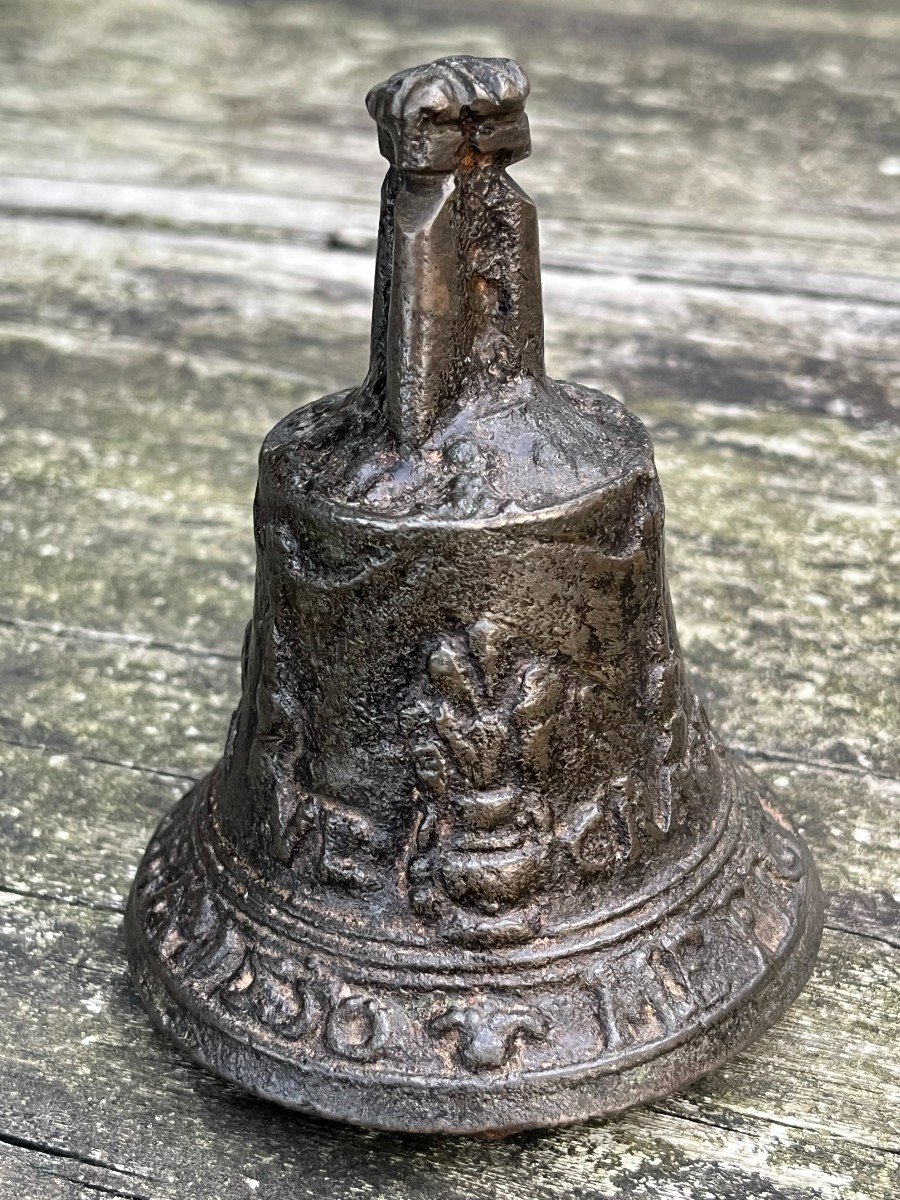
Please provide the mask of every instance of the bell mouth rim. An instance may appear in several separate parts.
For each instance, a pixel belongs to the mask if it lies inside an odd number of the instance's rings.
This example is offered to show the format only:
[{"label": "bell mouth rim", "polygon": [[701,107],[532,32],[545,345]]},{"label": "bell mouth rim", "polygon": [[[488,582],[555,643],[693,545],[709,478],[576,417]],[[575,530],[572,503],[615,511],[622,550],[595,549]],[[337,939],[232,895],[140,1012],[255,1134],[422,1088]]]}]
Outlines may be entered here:
[{"label": "bell mouth rim", "polygon": [[[336,1044],[321,1021],[294,1043],[225,1008],[217,991],[165,964],[148,931],[147,912],[139,897],[145,861],[135,881],[126,912],[126,933],[132,977],[155,1025],[170,1036],[194,1061],[255,1094],[301,1112],[384,1130],[465,1134],[556,1125],[611,1114],[674,1090],[713,1070],[779,1018],[804,985],[813,967],[823,926],[823,899],[816,869],[807,847],[756,789],[742,788],[737,807],[760,808],[798,856],[787,888],[793,901],[786,931],[769,957],[761,955],[744,980],[734,983],[723,1002],[713,1001],[674,1020],[666,1035],[619,1046],[602,1038],[602,1054],[553,1062],[546,1058],[566,1048],[569,995],[582,1014],[592,978],[609,979],[609,946],[583,956],[580,978],[563,985],[547,976],[530,981],[518,978],[521,994],[542,1003],[542,987],[564,998],[552,1012],[561,1017],[557,1030],[524,1066],[521,1043],[516,1043],[516,1064],[498,1071],[476,1062],[451,1077],[408,1050],[409,1072],[395,1069],[407,1051],[392,1050],[393,1062],[371,1064],[365,1039]],[[420,1040],[434,1029],[437,998],[458,995],[465,1004],[471,979],[433,983],[416,997],[381,986],[364,971],[330,959],[328,965],[345,989],[349,980],[392,1004],[398,996],[418,1006],[414,1015]],[[483,1007],[520,1002],[508,985],[479,984]],[[634,936],[635,952],[655,942],[666,946],[665,921]],[[332,980],[326,980],[334,1012],[361,999],[346,997]],[[742,879],[740,854],[728,858],[720,871],[726,882]],[[719,959],[737,944],[733,938],[715,946]],[[690,930],[693,918],[689,912],[681,922]]]},{"label": "bell mouth rim", "polygon": [[[426,1075],[353,1072],[351,1064],[336,1072],[332,1065],[295,1061],[224,1028],[176,994],[146,944],[133,888],[125,914],[126,945],[132,982],[155,1026],[198,1066],[255,1096],[301,1114],[383,1132],[464,1136],[492,1133],[507,1136],[529,1129],[558,1127],[609,1116],[673,1093],[718,1069],[735,1054],[747,1048],[782,1017],[806,985],[814,969],[824,925],[824,900],[818,873],[808,847],[800,840],[804,887],[798,919],[778,959],[710,1019],[699,1020],[638,1053],[488,1079],[430,1077]],[[260,1066],[269,1086],[252,1081],[246,1069],[248,1060]]]}]

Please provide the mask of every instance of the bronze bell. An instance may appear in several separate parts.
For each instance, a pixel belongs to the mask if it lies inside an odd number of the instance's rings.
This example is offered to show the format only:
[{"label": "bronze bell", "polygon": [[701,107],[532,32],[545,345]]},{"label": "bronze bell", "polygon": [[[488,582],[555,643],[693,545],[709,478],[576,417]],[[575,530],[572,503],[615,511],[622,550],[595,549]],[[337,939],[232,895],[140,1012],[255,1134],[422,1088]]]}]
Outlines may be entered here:
[{"label": "bronze bell", "polygon": [[514,61],[456,56],[397,74],[367,97],[389,168],[381,199],[370,369],[364,383],[288,414],[263,442],[254,520],[258,559],[254,615],[243,646],[243,691],[220,762],[160,825],[139,867],[126,920],[134,979],[153,1018],[193,1059],[257,1094],[303,1111],[383,1129],[469,1133],[546,1126],[602,1115],[672,1091],[721,1064],[782,1014],[810,974],[823,923],[821,890],[809,852],[776,809],[764,784],[719,743],[685,674],[669,600],[663,550],[663,502],[650,440],[640,421],[610,396],[545,375],[536,209],[504,169],[529,153],[526,76]]}]

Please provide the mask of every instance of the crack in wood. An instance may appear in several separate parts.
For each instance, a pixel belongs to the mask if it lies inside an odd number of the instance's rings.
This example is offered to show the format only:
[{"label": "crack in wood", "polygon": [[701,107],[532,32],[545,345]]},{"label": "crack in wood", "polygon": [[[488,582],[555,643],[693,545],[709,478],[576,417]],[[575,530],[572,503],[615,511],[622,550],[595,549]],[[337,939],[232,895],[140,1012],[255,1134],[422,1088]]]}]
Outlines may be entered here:
[{"label": "crack in wood", "polygon": [[157,767],[148,767],[137,763],[113,759],[75,750],[71,747],[51,742],[31,742],[0,736],[0,743],[19,749],[34,751],[43,754],[63,755],[74,760],[112,767],[167,779],[179,780],[191,785],[197,782],[202,776],[202,772],[193,775]]},{"label": "crack in wood", "polygon": [[[148,214],[129,214],[87,209],[0,204],[0,219],[25,218],[32,220],[80,222],[113,229],[131,229],[147,232],[162,232],[173,236],[195,237],[208,233],[237,242],[310,246],[320,250],[371,256],[374,243],[368,244],[359,239],[342,238],[336,230],[306,235],[279,228],[250,224],[225,224],[214,221],[154,218]],[[900,297],[888,298],[840,286],[840,276],[834,275],[836,286],[830,290],[805,286],[800,283],[777,286],[771,283],[729,280],[700,272],[656,271],[626,266],[606,267],[587,261],[569,261],[550,252],[543,257],[543,272],[618,279],[624,274],[639,282],[738,294],[742,293],[808,299],[817,302],[854,303],[893,310],[900,309]],[[690,231],[707,236],[724,232],[714,227],[611,221],[603,225],[661,230],[668,228],[675,232]],[[869,276],[873,284],[886,286],[885,276]],[[766,269],[757,267],[761,277]]]},{"label": "crack in wood", "polygon": [[[707,1114],[702,1115],[686,1111],[676,1100],[669,1104],[663,1102],[651,1103],[646,1106],[650,1111],[670,1117],[675,1117],[698,1125],[747,1137],[754,1141],[757,1135],[753,1131],[742,1128],[736,1121],[715,1120]],[[756,1113],[734,1110],[742,1119],[753,1123],[763,1120],[766,1124],[816,1135],[825,1131],[820,1125],[810,1122],[794,1121],[768,1114],[761,1116]],[[882,1144],[874,1140],[848,1136],[838,1128],[828,1128],[829,1136],[845,1140],[854,1145],[860,1145],[884,1155],[900,1157],[900,1147]]]},{"label": "crack in wood", "polygon": [[749,758],[763,762],[778,763],[854,776],[860,778],[870,777],[893,783],[900,783],[900,776],[861,765],[799,755],[792,751],[761,747],[751,744],[729,740],[729,748]]},{"label": "crack in wood", "polygon": [[849,922],[838,922],[831,920],[826,920],[823,927],[832,932],[845,933],[853,936],[871,940],[887,946],[892,949],[900,949],[900,937],[892,937],[888,935],[875,932],[859,926],[855,927]]},{"label": "crack in wood", "polygon": [[147,1172],[109,1163],[98,1157],[72,1148],[56,1145],[50,1142],[38,1140],[13,1133],[8,1130],[0,1130],[0,1143],[36,1153],[74,1161],[86,1166],[98,1168],[119,1175],[143,1179],[153,1182],[161,1182],[159,1178]]},{"label": "crack in wood", "polygon": [[826,893],[826,927],[835,930],[851,932],[859,936],[866,936],[900,950],[900,902],[886,889],[874,889],[870,891],[832,891]]},{"label": "crack in wood", "polygon": [[240,663],[240,655],[186,643],[170,642],[147,635],[115,631],[98,630],[80,626],[71,626],[60,623],[36,621],[12,616],[0,616],[0,626],[24,632],[37,632],[63,640],[75,640],[169,652],[186,657],[215,660],[232,663]]},{"label": "crack in wood", "polygon": [[138,1193],[129,1191],[125,1191],[94,1182],[83,1180],[72,1180],[84,1189],[107,1195],[124,1198],[122,1200],[152,1200],[152,1197],[144,1193]]},{"label": "crack in wood", "polygon": [[88,898],[35,891],[0,881],[0,893],[38,902],[59,903],[76,908],[82,908],[97,912],[123,915],[125,910],[125,897],[120,905],[105,904]]}]

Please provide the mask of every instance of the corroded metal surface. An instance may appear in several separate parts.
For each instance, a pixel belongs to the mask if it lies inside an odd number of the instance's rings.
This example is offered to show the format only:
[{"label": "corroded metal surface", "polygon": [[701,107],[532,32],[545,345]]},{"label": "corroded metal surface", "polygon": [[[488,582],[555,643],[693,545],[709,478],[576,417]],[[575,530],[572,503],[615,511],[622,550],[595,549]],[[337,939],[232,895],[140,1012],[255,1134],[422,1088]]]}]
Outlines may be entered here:
[{"label": "corroded metal surface", "polygon": [[504,170],[529,152],[525,75],[514,62],[458,57],[400,73],[367,98],[389,168],[382,195],[370,370],[363,384],[288,415],[263,443],[255,517],[258,557],[255,608],[243,651],[243,692],[220,763],[159,827],[138,873],[129,906],[128,935],[134,976],[154,1019],[197,1060],[255,1092],[303,1110],[382,1128],[453,1132],[503,1131],[608,1113],[680,1087],[749,1042],[783,1011],[809,975],[821,930],[821,898],[813,862],[756,777],[718,742],[685,674],[666,586],[662,496],[646,430],[611,397],[545,376],[535,208]]}]

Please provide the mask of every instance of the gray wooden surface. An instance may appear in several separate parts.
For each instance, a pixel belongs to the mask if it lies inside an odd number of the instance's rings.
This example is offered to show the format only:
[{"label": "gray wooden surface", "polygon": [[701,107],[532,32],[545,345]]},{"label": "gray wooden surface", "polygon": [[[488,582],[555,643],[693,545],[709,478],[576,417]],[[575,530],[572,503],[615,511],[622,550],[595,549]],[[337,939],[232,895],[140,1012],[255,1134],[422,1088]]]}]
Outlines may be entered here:
[{"label": "gray wooden surface", "polygon": [[[900,1192],[900,768],[897,674],[900,315],[900,13],[894,0],[523,0],[258,2],[198,0],[5,0],[0,5],[0,554],[0,1197],[225,1197],[521,1198],[622,1196],[666,1200],[894,1200]],[[535,157],[514,171],[541,210],[551,369],[622,395],[652,428],[668,504],[671,581],[687,656],[716,723],[768,778],[816,851],[829,898],[821,963],[800,1002],[754,1049],[681,1095],[612,1121],[493,1143],[371,1135],[281,1113],[196,1071],[150,1029],[123,971],[121,913],[131,874],[155,821],[218,754],[237,689],[239,642],[252,597],[251,501],[258,441],[295,404],[358,378],[364,369],[380,164],[362,98],[368,86],[399,67],[457,50],[516,55],[532,75]]]}]

